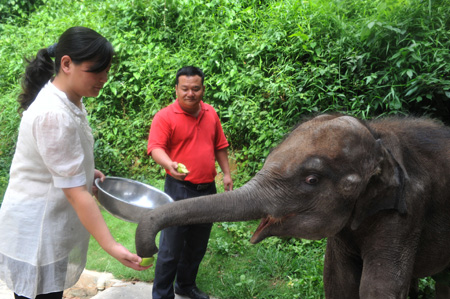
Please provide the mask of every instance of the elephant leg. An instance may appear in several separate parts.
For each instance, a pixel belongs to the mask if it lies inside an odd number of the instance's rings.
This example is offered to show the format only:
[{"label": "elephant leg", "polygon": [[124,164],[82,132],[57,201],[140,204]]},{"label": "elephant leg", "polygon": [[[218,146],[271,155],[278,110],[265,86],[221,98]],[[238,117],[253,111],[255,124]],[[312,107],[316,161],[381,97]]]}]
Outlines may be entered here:
[{"label": "elephant leg", "polygon": [[450,287],[446,284],[436,282],[435,287],[435,298],[438,299],[450,299]]},{"label": "elephant leg", "polygon": [[324,275],[323,275],[325,294],[327,299],[342,299],[349,298],[347,299],[359,298],[359,288],[362,269],[362,260],[356,255],[348,255],[349,251],[342,241],[338,239],[329,237],[327,241],[327,245],[325,257],[324,270]]},{"label": "elephant leg", "polygon": [[[410,290],[412,269],[414,259],[411,257],[397,255],[393,251],[383,252],[376,250],[375,257],[371,258],[364,257],[363,262],[363,271],[361,279],[360,294],[360,298],[369,298],[400,299],[406,299]],[[400,259],[404,257],[404,261]]]}]

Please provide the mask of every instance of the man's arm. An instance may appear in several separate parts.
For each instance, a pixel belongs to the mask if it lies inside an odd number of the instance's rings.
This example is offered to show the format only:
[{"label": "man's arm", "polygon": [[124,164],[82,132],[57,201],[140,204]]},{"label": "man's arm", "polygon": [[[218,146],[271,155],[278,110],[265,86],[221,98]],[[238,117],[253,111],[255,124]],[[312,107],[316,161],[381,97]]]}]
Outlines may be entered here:
[{"label": "man's arm", "polygon": [[229,165],[227,148],[224,148],[219,150],[215,151],[215,155],[216,159],[224,174],[223,183],[224,181],[224,187],[225,191],[231,191],[233,188],[233,182],[231,176]]},{"label": "man's arm", "polygon": [[157,163],[166,169],[170,171],[170,173],[175,179],[180,180],[184,180],[187,175],[186,173],[180,173],[177,171],[177,167],[178,163],[176,161],[172,161],[171,159],[163,149],[159,148],[156,148],[151,151],[151,154],[156,163]]}]

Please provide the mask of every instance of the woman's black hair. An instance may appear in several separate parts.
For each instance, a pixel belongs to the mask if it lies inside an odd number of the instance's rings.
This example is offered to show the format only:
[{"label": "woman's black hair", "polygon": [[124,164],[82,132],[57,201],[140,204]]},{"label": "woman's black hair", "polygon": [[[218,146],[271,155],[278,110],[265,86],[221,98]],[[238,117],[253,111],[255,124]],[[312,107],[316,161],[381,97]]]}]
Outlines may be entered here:
[{"label": "woman's black hair", "polygon": [[[32,103],[43,86],[52,78],[54,74],[58,74],[62,57],[68,55],[75,64],[80,64],[86,61],[92,61],[94,62],[88,72],[100,72],[106,69],[110,64],[114,55],[113,47],[109,41],[94,30],[84,27],[72,27],[65,31],[60,37],[58,43],[47,48],[39,50],[35,58],[31,60],[26,60],[28,64],[22,82],[22,92],[17,99],[20,104],[20,109],[26,110]],[[55,61],[51,60],[54,55]]]}]

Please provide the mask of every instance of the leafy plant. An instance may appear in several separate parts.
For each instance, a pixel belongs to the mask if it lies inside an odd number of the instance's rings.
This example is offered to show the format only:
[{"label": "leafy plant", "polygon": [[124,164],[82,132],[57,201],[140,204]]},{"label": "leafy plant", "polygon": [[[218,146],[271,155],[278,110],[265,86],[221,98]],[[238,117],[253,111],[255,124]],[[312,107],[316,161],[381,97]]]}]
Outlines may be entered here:
[{"label": "leafy plant", "polygon": [[17,135],[17,128],[19,121],[19,116],[16,112],[17,106],[11,99],[11,94],[0,96],[0,122],[1,126],[0,133],[0,205],[1,205],[8,182],[9,176],[9,170],[14,152]]},{"label": "leafy plant", "polygon": [[7,22],[15,22],[20,21],[24,19],[37,7],[42,3],[42,0],[0,0],[0,23]]}]

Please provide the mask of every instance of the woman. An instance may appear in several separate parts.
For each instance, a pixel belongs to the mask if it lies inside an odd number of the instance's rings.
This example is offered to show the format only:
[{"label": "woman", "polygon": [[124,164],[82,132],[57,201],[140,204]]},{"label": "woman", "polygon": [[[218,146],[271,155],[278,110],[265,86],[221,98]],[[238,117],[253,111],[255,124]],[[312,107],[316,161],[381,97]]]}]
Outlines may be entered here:
[{"label": "woman", "polygon": [[106,81],[114,52],[111,44],[97,32],[83,27],[72,27],[62,34],[57,44],[45,49],[41,49],[27,67],[22,85],[23,90],[19,97],[19,103],[24,111],[20,126],[16,150],[11,166],[9,183],[0,211],[0,276],[15,293],[15,298],[62,298],[63,290],[75,284],[84,269],[90,233],[105,251],[125,265],[136,270],[148,269],[138,264],[143,260],[115,241],[109,231],[97,205],[91,194],[95,177],[103,180],[105,176],[99,171],[94,169],[93,147],[94,141],[81,97],[96,97]]}]

